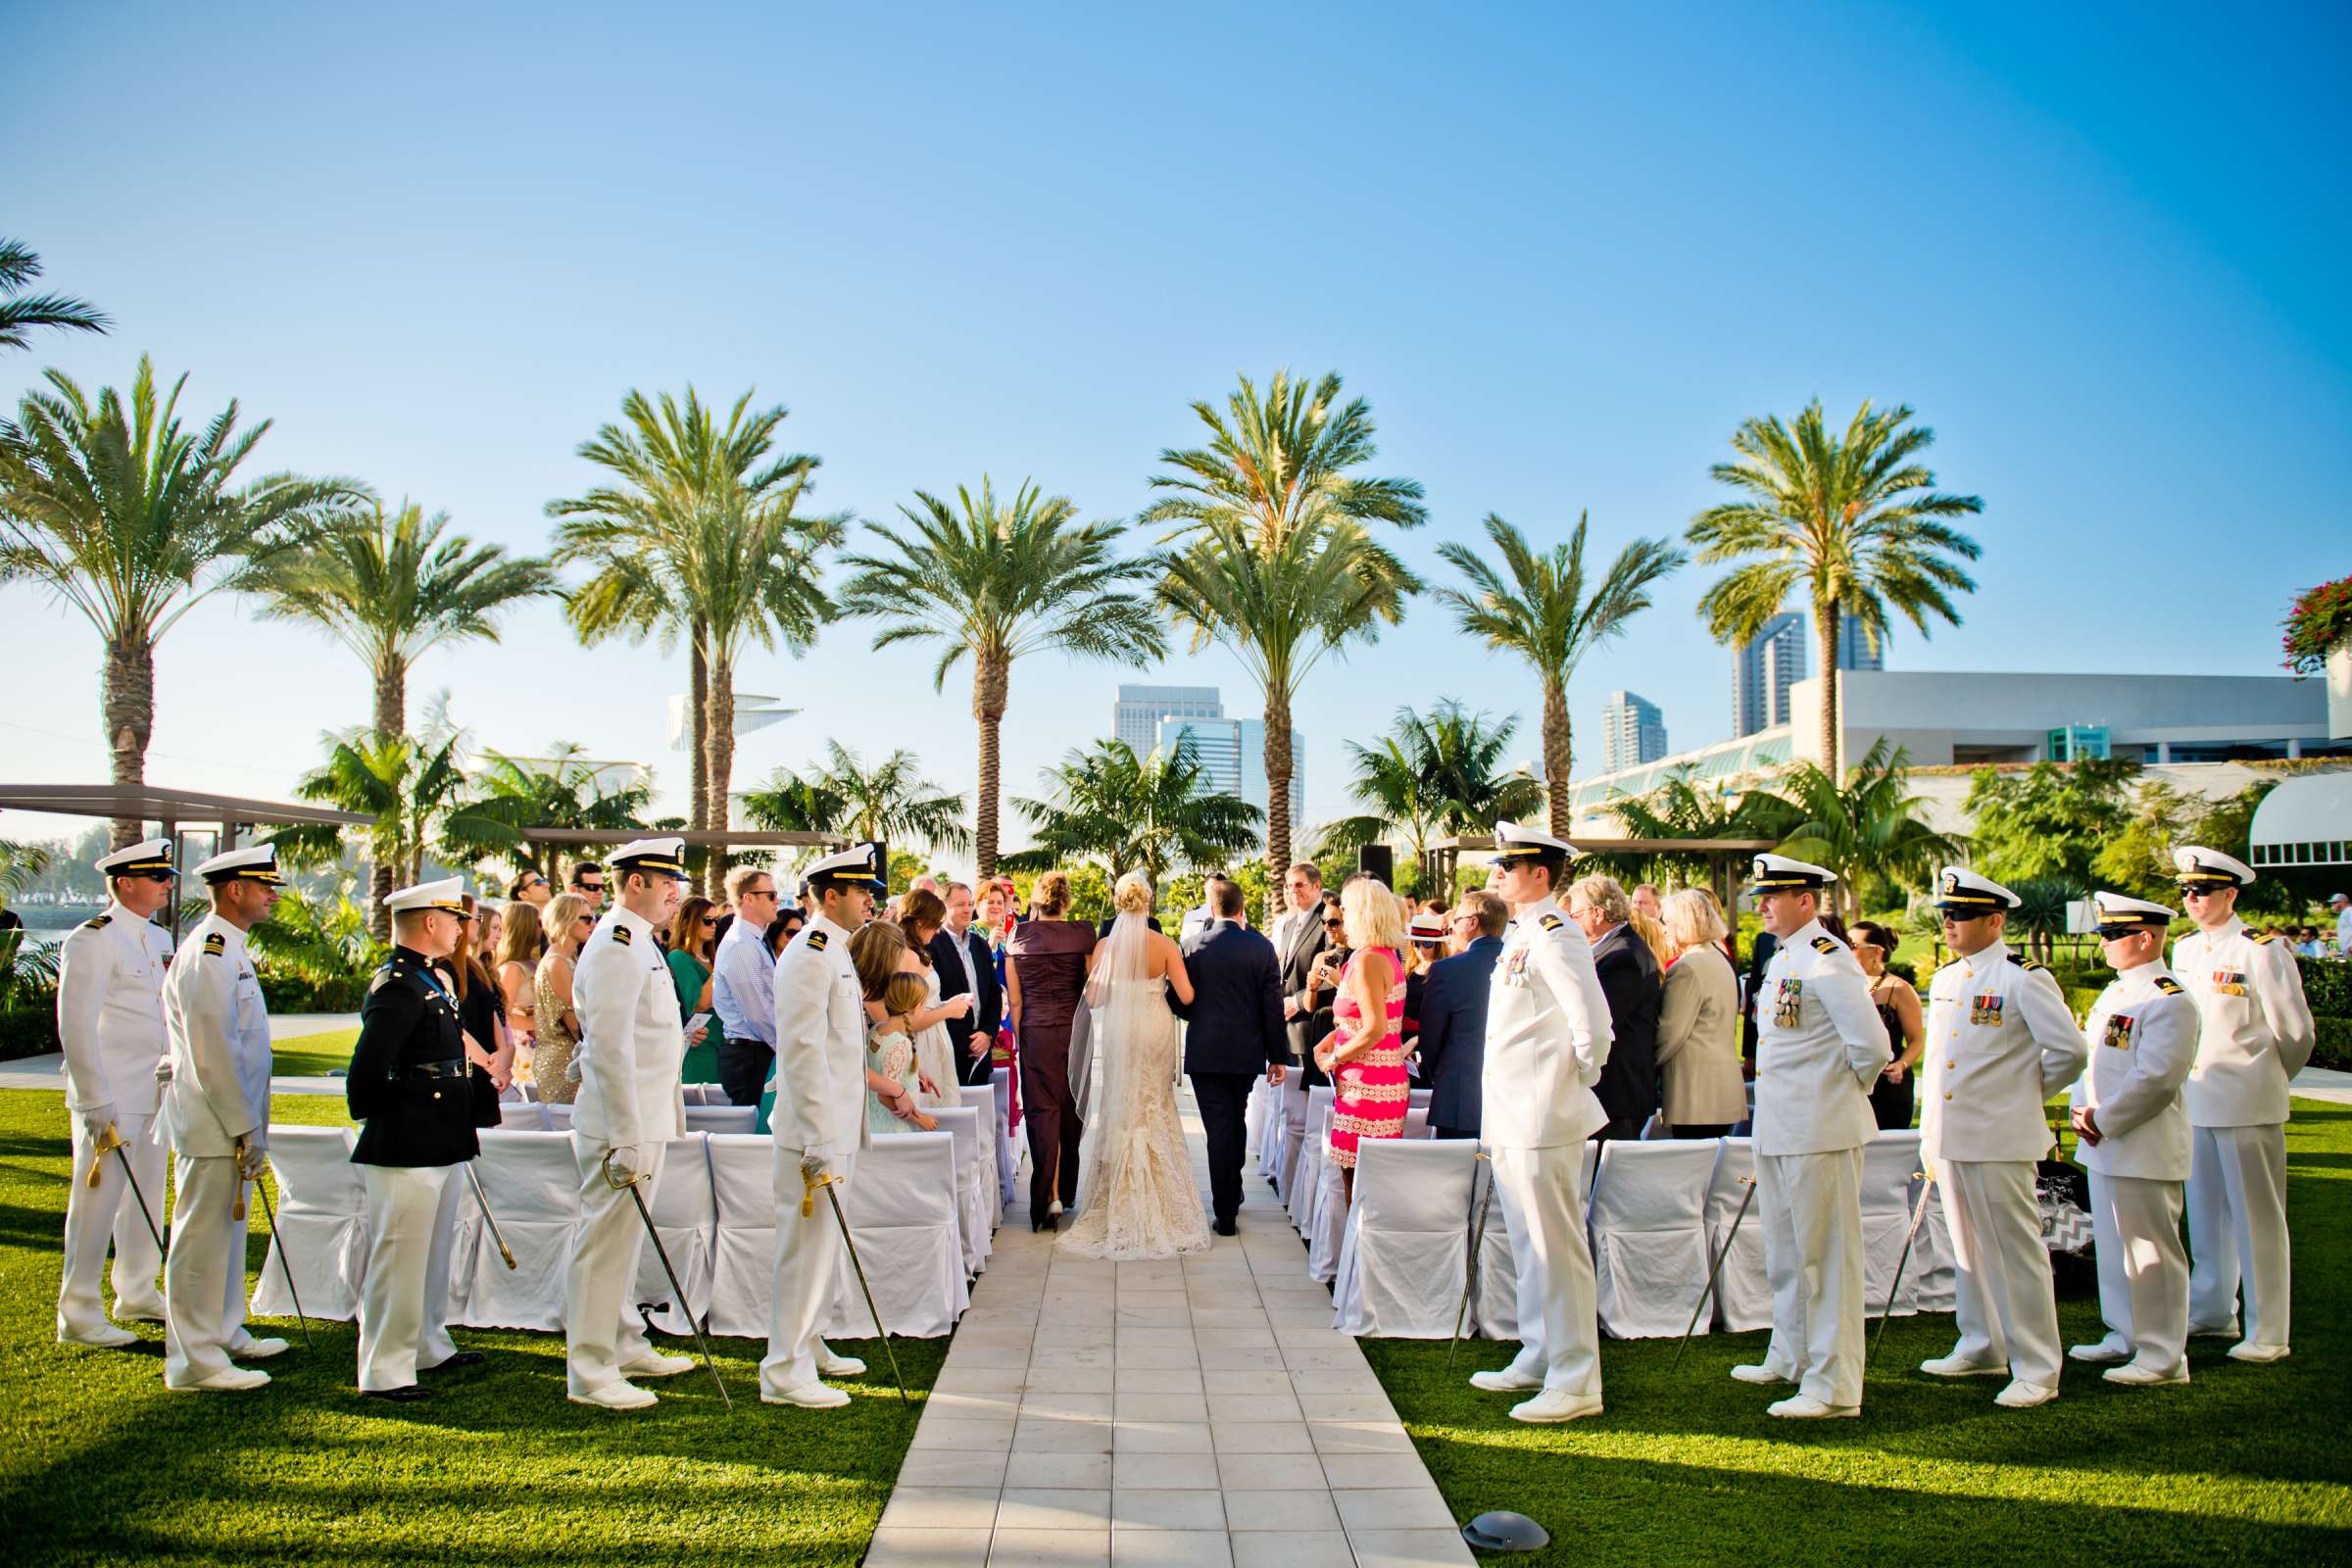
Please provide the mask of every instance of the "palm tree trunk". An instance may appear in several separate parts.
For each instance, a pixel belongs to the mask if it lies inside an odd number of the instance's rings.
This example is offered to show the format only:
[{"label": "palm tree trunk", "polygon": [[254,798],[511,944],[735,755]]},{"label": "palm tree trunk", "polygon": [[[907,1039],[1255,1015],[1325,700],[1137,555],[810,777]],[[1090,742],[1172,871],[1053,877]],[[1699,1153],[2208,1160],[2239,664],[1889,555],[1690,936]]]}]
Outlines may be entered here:
[{"label": "palm tree trunk", "polygon": [[[153,642],[139,630],[125,630],[109,639],[102,678],[102,712],[112,754],[113,782],[119,787],[144,784],[144,754],[152,733],[154,702]],[[115,818],[112,826],[113,848],[120,849],[141,841],[143,823],[138,817]]]},{"label": "palm tree trunk", "polygon": [[[734,749],[735,699],[731,657],[721,652],[709,660],[708,716],[704,738],[708,794],[705,817],[710,830],[723,832],[729,824],[731,777]],[[723,880],[726,859],[723,850],[714,849],[706,860],[706,884],[715,889]]]},{"label": "palm tree trunk", "polygon": [[1269,680],[1263,719],[1264,736],[1263,762],[1268,788],[1266,814],[1266,858],[1269,879],[1264,919],[1268,930],[1280,911],[1283,885],[1292,857],[1292,826],[1290,810],[1290,790],[1294,769],[1292,712],[1288,700],[1278,695],[1280,686]]},{"label": "palm tree trunk", "polygon": [[978,724],[978,787],[975,813],[976,871],[980,878],[993,876],[999,857],[1001,767],[1001,722],[1008,705],[1009,662],[995,654],[975,654],[973,712]]},{"label": "palm tree trunk", "polygon": [[[389,656],[379,661],[374,674],[373,726],[378,744],[405,736],[405,663]],[[369,886],[370,931],[379,941],[390,939],[390,919],[387,902],[397,885],[403,867],[398,863],[386,864],[384,857],[371,856]]]},{"label": "palm tree trunk", "polygon": [[1570,781],[1573,763],[1572,733],[1564,680],[1547,674],[1544,681],[1543,734],[1549,833],[1556,837],[1569,838],[1572,815]]},{"label": "palm tree trunk", "polygon": [[[690,721],[690,828],[699,832],[710,827],[707,745],[708,733],[709,673],[704,643],[704,626],[698,618],[689,627],[690,661],[689,717]],[[724,872],[714,871],[710,862],[716,857],[707,857],[700,891],[704,897],[711,897]]]},{"label": "palm tree trunk", "polygon": [[1816,607],[1815,619],[1817,663],[1821,682],[1819,737],[1824,767],[1833,781],[1842,785],[1843,775],[1839,754],[1841,733],[1840,697],[1838,662],[1839,609],[1834,602],[1825,608]]}]

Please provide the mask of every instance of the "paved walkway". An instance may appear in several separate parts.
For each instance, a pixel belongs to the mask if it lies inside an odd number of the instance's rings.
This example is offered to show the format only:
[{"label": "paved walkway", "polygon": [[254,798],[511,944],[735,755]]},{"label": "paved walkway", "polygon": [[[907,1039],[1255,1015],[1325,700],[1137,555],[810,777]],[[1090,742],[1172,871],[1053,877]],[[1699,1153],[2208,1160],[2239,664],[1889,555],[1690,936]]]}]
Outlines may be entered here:
[{"label": "paved walkway", "polygon": [[[866,1568],[984,1568],[1157,1565],[1208,1568],[1383,1568],[1473,1562],[1446,1504],[1352,1338],[1332,1330],[1330,1294],[1305,1276],[1303,1248],[1251,1163],[1238,1239],[1217,1238],[1210,1252],[1177,1260],[1117,1264],[1070,1255],[1027,1228],[1025,1179],[963,1318],[869,1552]],[[1188,1092],[1181,1102],[1200,1191],[1207,1192],[1201,1131]]]}]

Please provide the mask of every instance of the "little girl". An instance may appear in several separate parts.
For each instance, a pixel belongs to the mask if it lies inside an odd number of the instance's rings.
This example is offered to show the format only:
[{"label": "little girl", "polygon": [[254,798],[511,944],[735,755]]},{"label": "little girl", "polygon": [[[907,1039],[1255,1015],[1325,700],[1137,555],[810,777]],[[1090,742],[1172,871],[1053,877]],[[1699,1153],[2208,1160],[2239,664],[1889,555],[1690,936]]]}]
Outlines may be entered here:
[{"label": "little girl", "polygon": [[[886,984],[881,1002],[884,1017],[869,1028],[867,1044],[868,1066],[903,1086],[910,1098],[917,1092],[919,1071],[913,1041],[913,1015],[925,1007],[929,1000],[928,985],[922,976],[906,971],[892,975]],[[910,1128],[926,1132],[938,1130],[937,1118],[918,1112],[910,1119],[901,1119],[870,1092],[865,1099],[869,1129],[875,1135],[900,1133]]]}]

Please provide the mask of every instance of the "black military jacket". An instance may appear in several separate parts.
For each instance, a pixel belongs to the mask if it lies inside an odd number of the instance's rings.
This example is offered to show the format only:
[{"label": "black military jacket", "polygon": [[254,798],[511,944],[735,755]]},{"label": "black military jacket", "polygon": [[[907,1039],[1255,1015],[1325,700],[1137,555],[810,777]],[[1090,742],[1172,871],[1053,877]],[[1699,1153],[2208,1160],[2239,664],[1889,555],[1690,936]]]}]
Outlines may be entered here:
[{"label": "black military jacket", "polygon": [[361,1011],[361,1032],[346,1084],[350,1114],[361,1124],[352,1162],[406,1167],[444,1166],[472,1159],[480,1152],[473,1122],[471,1089],[457,1004],[419,954],[399,946],[373,978]]}]

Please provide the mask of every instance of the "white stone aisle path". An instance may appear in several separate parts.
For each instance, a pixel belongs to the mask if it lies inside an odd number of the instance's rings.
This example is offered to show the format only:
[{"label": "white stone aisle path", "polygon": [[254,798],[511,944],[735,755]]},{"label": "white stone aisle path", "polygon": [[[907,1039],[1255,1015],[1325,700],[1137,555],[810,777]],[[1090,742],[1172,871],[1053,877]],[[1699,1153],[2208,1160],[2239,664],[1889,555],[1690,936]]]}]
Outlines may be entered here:
[{"label": "white stone aisle path", "polygon": [[[1026,1175],[933,1392],[866,1559],[867,1568],[1390,1568],[1473,1562],[1454,1521],[1353,1339],[1331,1329],[1330,1293],[1306,1277],[1303,1248],[1251,1162],[1238,1238],[1216,1238],[1212,1251],[1177,1260],[1115,1264],[1061,1252],[1027,1226]],[[1181,1102],[1197,1181],[1206,1200],[1204,1147],[1189,1091]]]}]

